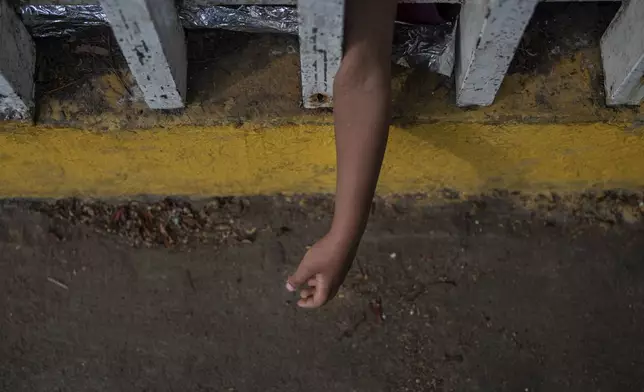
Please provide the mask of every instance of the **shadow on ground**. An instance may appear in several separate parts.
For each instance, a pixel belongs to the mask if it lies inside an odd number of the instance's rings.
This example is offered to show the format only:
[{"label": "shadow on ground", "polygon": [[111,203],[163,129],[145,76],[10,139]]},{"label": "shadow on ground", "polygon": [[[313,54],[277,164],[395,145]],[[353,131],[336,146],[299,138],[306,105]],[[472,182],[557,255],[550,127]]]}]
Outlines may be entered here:
[{"label": "shadow on ground", "polygon": [[595,391],[603,390],[642,391],[644,383],[640,374],[644,361],[644,244],[640,196],[611,193],[561,198],[555,195],[533,198],[507,194],[465,201],[450,193],[455,200],[443,204],[410,198],[377,201],[361,252],[338,299],[316,313],[297,310],[283,287],[284,277],[293,269],[307,246],[325,232],[332,201],[327,197],[226,199],[192,204],[169,201],[111,204],[64,201],[55,204],[5,203],[0,214],[0,389],[13,391],[144,390],[167,391],[435,391],[464,390],[537,391],[544,390]]}]

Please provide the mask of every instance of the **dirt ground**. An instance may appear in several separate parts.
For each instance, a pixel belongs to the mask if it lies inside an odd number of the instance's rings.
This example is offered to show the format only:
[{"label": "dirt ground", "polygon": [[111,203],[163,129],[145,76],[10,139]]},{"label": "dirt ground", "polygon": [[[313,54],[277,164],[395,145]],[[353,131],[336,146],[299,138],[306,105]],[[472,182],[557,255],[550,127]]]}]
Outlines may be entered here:
[{"label": "dirt ground", "polygon": [[469,199],[447,191],[440,202],[417,196],[376,201],[360,254],[339,297],[322,310],[311,312],[294,308],[294,298],[284,291],[284,281],[307,247],[327,229],[332,202],[328,197],[229,198],[190,203],[174,200],[102,203],[67,200],[54,203],[3,202],[0,215],[0,391],[617,391],[644,391],[644,241],[642,220],[643,196],[616,192],[572,196],[544,195],[533,197],[505,193]]}]

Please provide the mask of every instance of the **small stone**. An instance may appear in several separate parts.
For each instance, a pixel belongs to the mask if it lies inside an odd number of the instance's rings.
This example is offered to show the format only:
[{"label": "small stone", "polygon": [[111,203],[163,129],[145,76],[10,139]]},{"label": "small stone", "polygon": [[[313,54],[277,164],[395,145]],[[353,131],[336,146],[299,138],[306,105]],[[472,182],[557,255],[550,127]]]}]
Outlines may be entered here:
[{"label": "small stone", "polygon": [[635,224],[639,222],[640,221],[640,217],[638,213],[636,213],[633,209],[629,208],[623,208],[621,212],[622,218],[625,223],[630,224]]}]

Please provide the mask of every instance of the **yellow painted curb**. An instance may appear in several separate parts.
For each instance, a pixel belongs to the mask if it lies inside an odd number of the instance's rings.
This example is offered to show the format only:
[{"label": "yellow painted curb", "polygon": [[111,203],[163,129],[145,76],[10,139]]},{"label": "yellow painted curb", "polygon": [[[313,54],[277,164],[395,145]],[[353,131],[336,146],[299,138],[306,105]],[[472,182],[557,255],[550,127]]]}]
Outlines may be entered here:
[{"label": "yellow painted curb", "polygon": [[[66,128],[50,128],[0,123],[0,197],[42,197],[85,196],[114,197],[146,194],[199,196],[334,192],[335,151],[332,126],[327,125],[300,125],[265,128],[248,126],[239,128],[229,126],[191,127],[98,133]],[[556,190],[575,191],[591,188],[637,188],[644,185],[644,138],[628,124],[510,124],[500,125],[445,122],[392,129],[379,194],[427,192],[445,188],[466,192],[482,192],[497,188],[524,191]]]}]

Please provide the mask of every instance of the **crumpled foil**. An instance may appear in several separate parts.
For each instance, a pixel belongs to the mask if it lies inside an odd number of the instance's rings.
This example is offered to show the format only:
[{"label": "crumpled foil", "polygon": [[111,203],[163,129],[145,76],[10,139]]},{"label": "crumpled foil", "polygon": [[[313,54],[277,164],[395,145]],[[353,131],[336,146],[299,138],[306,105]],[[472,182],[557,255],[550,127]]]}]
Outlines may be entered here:
[{"label": "crumpled foil", "polygon": [[[298,26],[297,8],[287,6],[262,6],[252,5],[230,6],[204,6],[185,0],[179,11],[179,16],[184,27],[189,29],[210,28],[217,28],[244,32],[297,34]],[[410,68],[423,68],[449,76],[453,73],[455,54],[455,25],[451,23],[432,26],[397,23],[394,41],[393,60],[396,64]],[[24,22],[34,36],[39,37],[64,36],[78,32],[88,27],[108,25],[108,21],[100,5],[77,5],[29,4],[29,0],[21,0],[20,12]]]},{"label": "crumpled foil", "polygon": [[427,26],[398,23],[395,32],[392,59],[396,64],[409,68],[426,68],[438,73],[451,77],[454,68],[455,54],[456,26],[451,23],[446,23],[439,25]]},{"label": "crumpled foil", "polygon": [[218,28],[236,31],[260,33],[279,33],[298,34],[298,17],[296,8],[285,6],[260,6],[248,5],[232,7],[228,6],[207,6],[191,5],[186,2],[180,9],[179,16],[185,28]]},{"label": "crumpled foil", "polygon": [[33,36],[38,37],[65,36],[70,35],[89,27],[96,26],[103,26],[108,24],[107,18],[100,5],[38,5],[22,4],[20,8],[21,17]]}]

